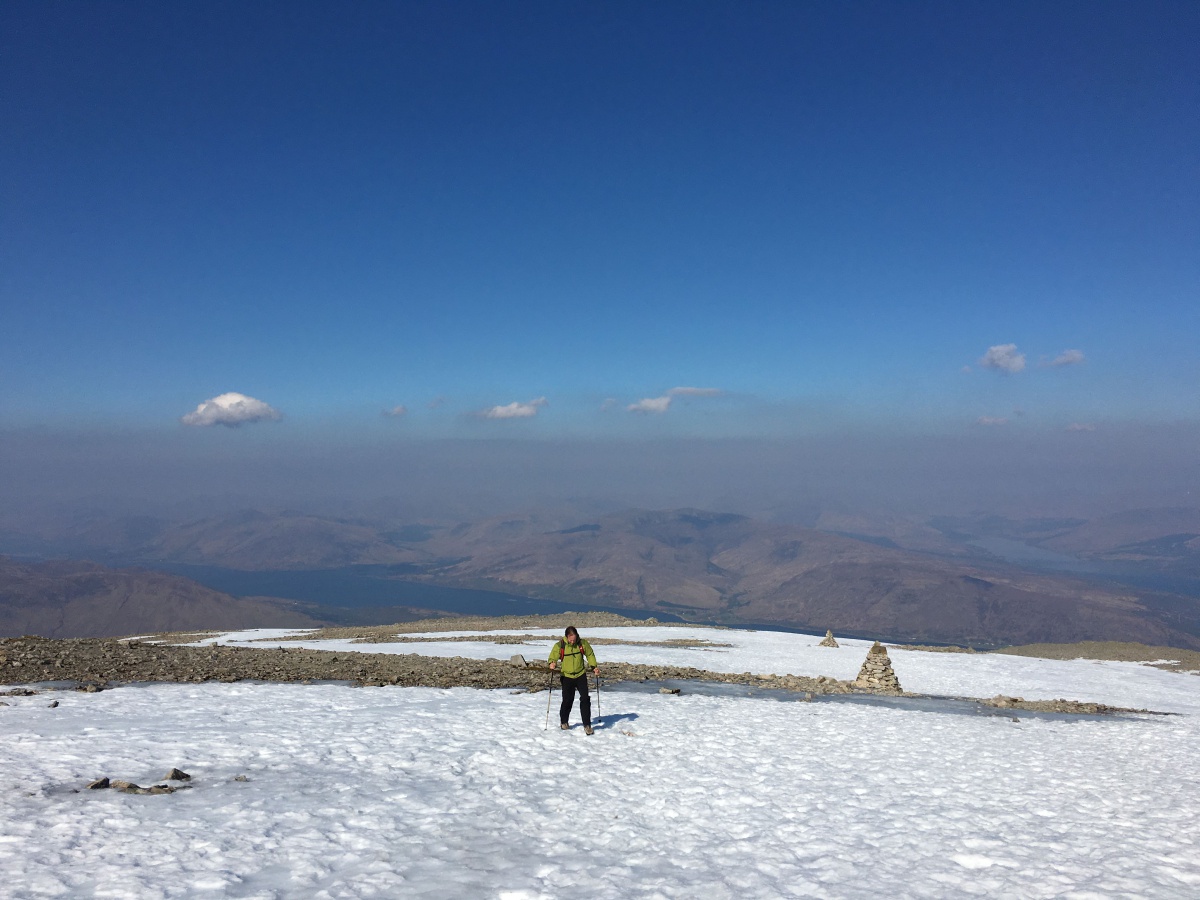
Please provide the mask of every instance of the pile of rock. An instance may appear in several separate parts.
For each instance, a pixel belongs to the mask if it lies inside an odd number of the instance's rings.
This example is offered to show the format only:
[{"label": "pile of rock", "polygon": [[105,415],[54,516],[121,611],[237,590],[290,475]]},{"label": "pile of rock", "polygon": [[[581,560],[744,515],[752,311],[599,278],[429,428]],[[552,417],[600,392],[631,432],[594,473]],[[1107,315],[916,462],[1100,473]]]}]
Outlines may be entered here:
[{"label": "pile of rock", "polygon": [[839,644],[834,637],[831,630],[827,630],[825,638],[817,645],[823,647],[838,648]]},{"label": "pile of rock", "polygon": [[[122,780],[110,780],[107,776],[87,784],[87,789],[92,790],[99,790],[110,789],[125,793],[145,795],[157,795],[175,793],[179,788],[166,784],[160,784],[149,787],[143,787],[133,782]],[[191,776],[176,768],[172,768],[170,772],[165,776],[164,780],[185,782],[191,780]]]},{"label": "pile of rock", "polygon": [[898,694],[903,692],[897,677],[893,669],[885,646],[876,641],[869,650],[866,658],[859,672],[855,682],[856,687],[869,689],[881,693],[893,693]]}]

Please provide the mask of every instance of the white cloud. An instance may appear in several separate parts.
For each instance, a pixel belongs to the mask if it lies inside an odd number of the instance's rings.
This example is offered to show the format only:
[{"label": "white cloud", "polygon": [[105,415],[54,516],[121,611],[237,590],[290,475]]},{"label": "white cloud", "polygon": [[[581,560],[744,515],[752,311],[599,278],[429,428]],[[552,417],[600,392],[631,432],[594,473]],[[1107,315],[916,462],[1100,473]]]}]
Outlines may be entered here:
[{"label": "white cloud", "polygon": [[626,411],[647,414],[662,414],[666,412],[671,403],[672,398],[669,394],[655,398],[645,398],[629,405]]},{"label": "white cloud", "polygon": [[514,402],[504,405],[495,406],[481,412],[482,418],[495,419],[527,418],[537,415],[538,409],[548,404],[546,397],[541,397],[526,403]]},{"label": "white cloud", "polygon": [[669,389],[663,396],[642,399],[627,406],[627,411],[646,414],[664,414],[669,408],[674,397],[711,397],[722,396],[726,393],[722,389],[682,386]]},{"label": "white cloud", "polygon": [[437,409],[444,405],[446,402],[446,398],[442,396],[438,396],[429,401],[427,407],[432,410]]},{"label": "white cloud", "polygon": [[397,418],[405,416],[408,412],[407,406],[402,405],[398,405],[383,411],[383,415],[386,417],[392,417]]},{"label": "white cloud", "polygon": [[1026,362],[1025,355],[1019,352],[1016,345],[1011,343],[991,346],[978,362],[984,368],[996,369],[1007,374],[1014,374],[1023,370]]},{"label": "white cloud", "polygon": [[607,412],[615,408],[618,402],[615,398],[607,398],[600,404],[600,412]]},{"label": "white cloud", "polygon": [[1066,431],[1071,432],[1091,432],[1096,430],[1096,425],[1089,423],[1071,423],[1066,427]]},{"label": "white cloud", "polygon": [[1075,349],[1067,349],[1051,360],[1043,364],[1050,367],[1057,367],[1082,364],[1086,359],[1082,351]]},{"label": "white cloud", "polygon": [[980,416],[976,421],[976,424],[982,426],[1003,426],[1007,424],[1009,420],[1005,417]]},{"label": "white cloud", "polygon": [[202,402],[194,411],[183,416],[180,421],[185,425],[203,427],[218,425],[233,427],[255,422],[281,419],[281,414],[265,402],[236,392],[229,392]]}]

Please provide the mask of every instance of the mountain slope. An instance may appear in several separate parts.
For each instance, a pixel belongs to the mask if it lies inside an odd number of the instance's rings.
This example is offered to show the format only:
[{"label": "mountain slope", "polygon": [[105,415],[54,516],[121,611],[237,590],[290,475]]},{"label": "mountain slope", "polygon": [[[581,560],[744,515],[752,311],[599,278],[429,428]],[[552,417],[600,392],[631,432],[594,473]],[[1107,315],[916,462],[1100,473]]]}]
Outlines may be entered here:
[{"label": "mountain slope", "polygon": [[762,623],[885,635],[908,639],[989,644],[1026,642],[1034,635],[1059,642],[1107,638],[1200,647],[1200,640],[1160,620],[1154,610],[1132,593],[1110,590],[1075,579],[939,559],[794,526],[769,525],[739,516],[680,509],[672,512],[627,512],[558,532],[534,534],[514,528],[514,539],[489,546],[477,541],[469,557],[428,572],[428,580],[566,600],[582,597],[604,606],[668,610],[698,621]]},{"label": "mountain slope", "polygon": [[88,562],[63,562],[26,563],[0,557],[0,636],[35,634],[47,637],[107,637],[149,632],[265,627],[300,627],[322,624],[287,602],[235,597],[211,590],[184,577],[140,569],[114,569]]}]

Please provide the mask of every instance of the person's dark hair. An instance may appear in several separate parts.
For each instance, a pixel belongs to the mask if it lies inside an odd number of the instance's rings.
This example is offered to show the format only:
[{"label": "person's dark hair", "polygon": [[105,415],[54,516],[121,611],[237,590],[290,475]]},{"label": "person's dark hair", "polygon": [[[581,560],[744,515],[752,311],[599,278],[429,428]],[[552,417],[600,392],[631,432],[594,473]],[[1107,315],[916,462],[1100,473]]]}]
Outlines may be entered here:
[{"label": "person's dark hair", "polygon": [[579,633],[577,629],[574,625],[570,625],[565,628],[564,634],[564,639],[574,634],[577,640],[581,640]]}]

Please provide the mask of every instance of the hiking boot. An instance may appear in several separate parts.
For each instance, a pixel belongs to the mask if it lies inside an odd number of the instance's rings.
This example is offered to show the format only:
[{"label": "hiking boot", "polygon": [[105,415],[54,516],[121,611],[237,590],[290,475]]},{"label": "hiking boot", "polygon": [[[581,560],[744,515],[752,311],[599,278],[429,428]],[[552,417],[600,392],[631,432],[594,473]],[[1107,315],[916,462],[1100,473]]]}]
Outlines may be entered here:
[{"label": "hiking boot", "polygon": [[585,725],[585,734],[590,736],[594,733],[593,728],[589,725]]},{"label": "hiking boot", "polygon": [[568,723],[561,723],[560,725],[560,729],[563,730],[569,730],[569,726],[570,727]]}]

